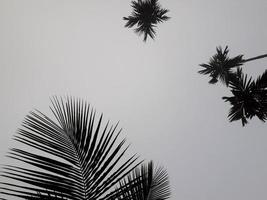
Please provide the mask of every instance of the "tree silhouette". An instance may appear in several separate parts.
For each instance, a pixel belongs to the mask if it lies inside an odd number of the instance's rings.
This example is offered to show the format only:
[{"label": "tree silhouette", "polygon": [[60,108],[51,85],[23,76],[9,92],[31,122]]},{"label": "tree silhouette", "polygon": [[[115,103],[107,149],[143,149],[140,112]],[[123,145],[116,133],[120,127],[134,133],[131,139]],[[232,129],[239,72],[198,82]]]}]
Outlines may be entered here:
[{"label": "tree silhouette", "polygon": [[165,15],[168,11],[167,9],[162,9],[158,2],[158,0],[139,0],[135,1],[131,1],[132,5],[131,6],[133,9],[131,16],[125,17],[123,17],[124,20],[128,20],[124,27],[128,27],[130,28],[134,26],[135,25],[137,25],[137,29],[136,27],[135,32],[139,34],[139,35],[144,34],[144,39],[142,39],[146,42],[148,34],[153,40],[154,38],[156,33],[154,29],[158,23],[169,20],[169,17]]},{"label": "tree silhouette", "polygon": [[197,71],[201,74],[208,75],[212,78],[211,79],[208,83],[214,84],[218,82],[218,78],[224,84],[228,86],[229,81],[234,72],[231,70],[234,68],[242,65],[243,63],[243,58],[242,60],[243,55],[240,55],[233,58],[229,58],[228,56],[228,52],[229,52],[227,45],[223,51],[221,47],[216,48],[217,53],[211,57],[209,62],[207,63],[209,64],[200,64],[200,66],[204,68],[204,69]]},{"label": "tree silhouette", "polygon": [[255,81],[250,78],[248,79],[247,75],[244,75],[240,67],[245,63],[251,61],[267,57],[267,54],[247,59],[243,59],[243,55],[239,55],[230,59],[228,55],[229,51],[227,45],[223,51],[221,47],[216,48],[217,53],[211,57],[208,64],[200,64],[204,69],[197,71],[201,74],[208,75],[212,78],[208,83],[215,84],[219,80],[225,85],[230,87],[233,96],[229,97],[222,97],[226,102],[230,102],[231,108],[228,115],[230,122],[238,120],[241,120],[243,126],[248,123],[248,119],[250,119],[256,115],[260,120],[265,121],[267,118],[267,96],[266,92],[267,86],[267,76],[266,71]]},{"label": "tree silhouette", "polygon": [[[126,185],[114,190],[114,187],[134,169],[141,163],[136,155],[129,156],[125,161],[121,161],[125,154],[129,146],[125,146],[125,139],[118,141],[121,130],[117,131],[117,125],[111,126],[107,122],[102,129],[102,115],[96,121],[96,112],[85,102],[71,98],[65,100],[54,97],[52,100],[52,105],[51,109],[57,122],[37,110],[29,114],[25,119],[23,123],[23,128],[18,130],[18,134],[15,137],[16,140],[34,149],[36,151],[12,148],[8,155],[11,158],[31,166],[31,169],[19,166],[5,165],[1,176],[11,180],[15,180],[17,183],[0,182],[0,194],[10,196],[31,200],[36,199],[52,199],[85,200],[92,199],[96,200],[119,199],[121,195],[121,191],[125,191]],[[141,184],[142,177],[136,177],[135,184]],[[40,155],[36,152],[41,151],[49,156]],[[0,199],[5,200],[5,197]]]},{"label": "tree silhouette", "polygon": [[245,76],[239,67],[236,74],[237,75],[232,77],[229,84],[233,96],[229,97],[223,97],[224,100],[232,105],[228,116],[230,121],[241,120],[243,126],[248,123],[247,119],[251,119],[252,117],[257,116],[260,120],[265,121],[267,118],[267,69],[255,82],[250,76],[249,80],[246,74]]},{"label": "tree silhouette", "polygon": [[214,84],[218,82],[219,79],[223,84],[225,84],[227,87],[231,78],[235,73],[237,71],[233,71],[233,70],[247,62],[262,58],[267,57],[267,54],[247,59],[243,59],[243,55],[239,55],[235,57],[231,58],[230,59],[228,55],[229,51],[227,45],[223,51],[221,46],[217,47],[216,48],[216,54],[211,57],[209,62],[206,64],[200,64],[200,66],[204,68],[204,69],[197,71],[201,74],[208,75],[212,78],[211,79],[208,83]]}]

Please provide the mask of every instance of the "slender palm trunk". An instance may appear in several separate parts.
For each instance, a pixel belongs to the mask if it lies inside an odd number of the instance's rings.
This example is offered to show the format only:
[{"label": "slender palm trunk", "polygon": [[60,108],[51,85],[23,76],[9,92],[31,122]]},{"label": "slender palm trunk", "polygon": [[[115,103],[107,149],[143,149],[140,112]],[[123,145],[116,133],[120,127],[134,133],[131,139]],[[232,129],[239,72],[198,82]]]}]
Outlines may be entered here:
[{"label": "slender palm trunk", "polygon": [[262,55],[254,57],[247,59],[243,60],[243,63],[250,61],[251,61],[263,58],[267,57],[267,54],[263,54],[265,55]]}]

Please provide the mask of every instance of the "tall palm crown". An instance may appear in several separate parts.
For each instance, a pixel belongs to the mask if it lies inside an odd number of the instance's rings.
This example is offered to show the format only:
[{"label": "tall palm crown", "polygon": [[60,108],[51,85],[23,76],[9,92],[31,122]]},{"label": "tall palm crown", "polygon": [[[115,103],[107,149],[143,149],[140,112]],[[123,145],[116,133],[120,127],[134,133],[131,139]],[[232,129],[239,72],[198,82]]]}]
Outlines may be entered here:
[{"label": "tall palm crown", "polygon": [[[20,183],[0,182],[0,194],[14,196],[23,199],[64,199],[77,200],[100,199],[108,199],[106,193],[127,174],[139,164],[135,155],[128,157],[123,163],[121,160],[128,148],[125,144],[125,139],[117,141],[121,130],[117,131],[117,125],[109,127],[109,122],[102,129],[102,114],[96,124],[96,113],[87,103],[70,98],[65,100],[54,98],[52,101],[53,105],[51,109],[57,121],[57,123],[45,115],[38,111],[32,112],[27,116],[23,123],[23,128],[18,130],[18,135],[14,136],[16,140],[33,148],[34,151],[24,150],[13,148],[9,154],[10,157],[31,166],[31,169],[22,167],[7,165],[3,168],[4,171],[1,176],[15,181]],[[41,151],[50,156],[39,155],[35,152]]]},{"label": "tall palm crown", "polygon": [[229,83],[233,96],[229,97],[223,97],[224,100],[229,102],[232,106],[229,113],[228,118],[229,116],[230,121],[241,120],[243,126],[248,123],[247,119],[251,119],[252,117],[257,116],[260,120],[265,121],[267,118],[267,70],[255,81],[250,78],[248,80],[247,75],[242,74],[244,73],[242,71],[239,67],[237,71]]},{"label": "tall palm crown", "polygon": [[127,22],[124,27],[128,27],[130,28],[134,26],[135,25],[137,25],[137,28],[135,30],[136,33],[141,34],[139,35],[144,34],[144,42],[145,40],[146,42],[148,34],[153,40],[154,38],[156,33],[154,29],[158,23],[165,21],[169,19],[169,17],[165,15],[168,11],[167,9],[162,9],[158,2],[158,0],[139,0],[135,1],[131,1],[133,10],[131,16],[125,17],[122,19],[127,20]]},{"label": "tall palm crown", "polygon": [[209,62],[207,63],[209,64],[200,64],[200,66],[204,68],[204,69],[197,71],[201,74],[208,75],[212,78],[211,79],[208,83],[214,84],[218,82],[218,80],[221,80],[221,82],[228,86],[229,81],[233,75],[234,71],[233,73],[232,69],[239,66],[241,66],[244,62],[243,58],[242,60],[243,55],[239,55],[235,57],[231,58],[228,57],[229,50],[227,45],[223,51],[221,47],[216,48],[217,53],[211,57]]}]

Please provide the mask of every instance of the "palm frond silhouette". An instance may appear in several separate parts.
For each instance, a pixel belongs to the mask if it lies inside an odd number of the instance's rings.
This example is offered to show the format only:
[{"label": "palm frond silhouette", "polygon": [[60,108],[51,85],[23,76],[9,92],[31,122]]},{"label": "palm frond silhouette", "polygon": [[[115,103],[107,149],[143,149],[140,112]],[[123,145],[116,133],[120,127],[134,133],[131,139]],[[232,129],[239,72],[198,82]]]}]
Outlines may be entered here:
[{"label": "palm frond silhouette", "polygon": [[125,178],[120,182],[120,188],[117,190],[119,194],[116,199],[119,200],[164,200],[170,198],[170,188],[168,175],[165,169],[161,167],[155,168],[153,161],[146,164],[142,164],[140,168],[137,168],[133,171]]},{"label": "palm frond silhouette", "polygon": [[131,28],[135,25],[137,25],[137,27],[134,31],[139,34],[139,35],[144,34],[144,39],[142,40],[146,41],[148,36],[150,36],[153,40],[156,34],[155,28],[158,23],[165,21],[166,21],[171,17],[169,17],[165,15],[168,11],[167,9],[162,9],[158,2],[158,0],[136,0],[138,1],[133,1],[131,2],[133,10],[132,14],[130,16],[122,18],[128,22],[124,26],[127,27]]},{"label": "palm frond silhouette", "polygon": [[[136,155],[129,156],[125,161],[121,161],[125,153],[128,148],[125,144],[125,139],[118,141],[121,130],[117,131],[117,125],[111,127],[108,122],[102,128],[102,114],[96,122],[96,112],[85,102],[71,98],[63,99],[52,98],[52,105],[51,109],[57,121],[55,122],[47,116],[37,110],[29,114],[25,119],[23,123],[23,128],[18,130],[18,134],[15,137],[16,140],[29,146],[36,150],[30,151],[12,148],[8,156],[9,157],[31,166],[31,169],[19,166],[7,165],[3,167],[4,172],[0,175],[17,183],[1,182],[0,194],[25,199],[67,199],[74,200],[103,199],[108,199],[107,194],[115,185],[131,171],[140,164]],[[38,151],[43,152],[51,156],[39,155],[34,151]]]},{"label": "palm frond silhouette", "polygon": [[241,120],[243,126],[248,123],[248,119],[250,119],[256,115],[261,121],[266,121],[267,117],[267,70],[255,81],[243,74],[242,70],[238,67],[236,74],[232,78],[229,83],[233,96],[229,97],[223,97],[224,100],[232,105],[228,116],[230,121]]},{"label": "palm frond silhouette", "polygon": [[235,71],[233,71],[233,69],[239,67],[245,63],[251,61],[267,57],[267,54],[247,59],[243,59],[243,55],[239,55],[235,57],[231,58],[230,59],[228,55],[229,51],[228,47],[227,45],[223,51],[221,47],[217,47],[216,50],[216,54],[211,57],[209,62],[206,64],[204,63],[199,65],[204,68],[204,69],[197,71],[201,74],[208,75],[212,78],[211,79],[208,83],[214,84],[218,82],[219,79],[224,85],[228,86],[230,79],[235,75]]}]

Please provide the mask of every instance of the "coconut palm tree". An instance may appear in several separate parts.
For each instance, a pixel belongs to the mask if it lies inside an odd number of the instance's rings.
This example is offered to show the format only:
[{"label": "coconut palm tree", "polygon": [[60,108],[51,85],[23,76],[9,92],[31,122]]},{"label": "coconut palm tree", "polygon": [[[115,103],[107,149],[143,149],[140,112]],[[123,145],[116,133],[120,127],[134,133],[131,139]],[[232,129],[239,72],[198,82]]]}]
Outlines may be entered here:
[{"label": "coconut palm tree", "polygon": [[144,34],[144,39],[142,39],[146,42],[148,34],[153,40],[154,38],[156,33],[154,29],[158,23],[165,21],[169,19],[169,17],[165,15],[168,11],[167,9],[162,9],[158,2],[158,0],[139,0],[135,1],[131,1],[132,5],[131,6],[133,9],[131,16],[125,17],[122,19],[127,20],[127,22],[124,27],[128,27],[130,28],[134,26],[135,25],[137,25],[137,27],[134,31],[139,34],[139,35]]},{"label": "coconut palm tree", "polygon": [[228,54],[229,52],[228,47],[227,45],[223,51],[221,47],[217,47],[216,50],[216,54],[211,57],[209,62],[206,64],[200,64],[200,66],[204,68],[204,69],[197,71],[201,74],[208,75],[212,78],[211,79],[208,83],[214,84],[218,82],[219,79],[224,85],[228,86],[230,80],[235,74],[236,68],[239,67],[245,63],[251,61],[267,57],[267,54],[247,59],[243,59],[243,55],[239,55],[235,57],[231,58],[229,58]]},{"label": "coconut palm tree", "polygon": [[224,100],[232,105],[228,116],[230,121],[241,120],[243,126],[248,123],[248,119],[250,119],[256,115],[261,121],[266,121],[267,117],[267,69],[255,82],[250,76],[249,80],[246,74],[245,76],[240,68],[238,68],[236,73],[231,79],[229,83],[233,96],[229,97],[223,97]]}]

